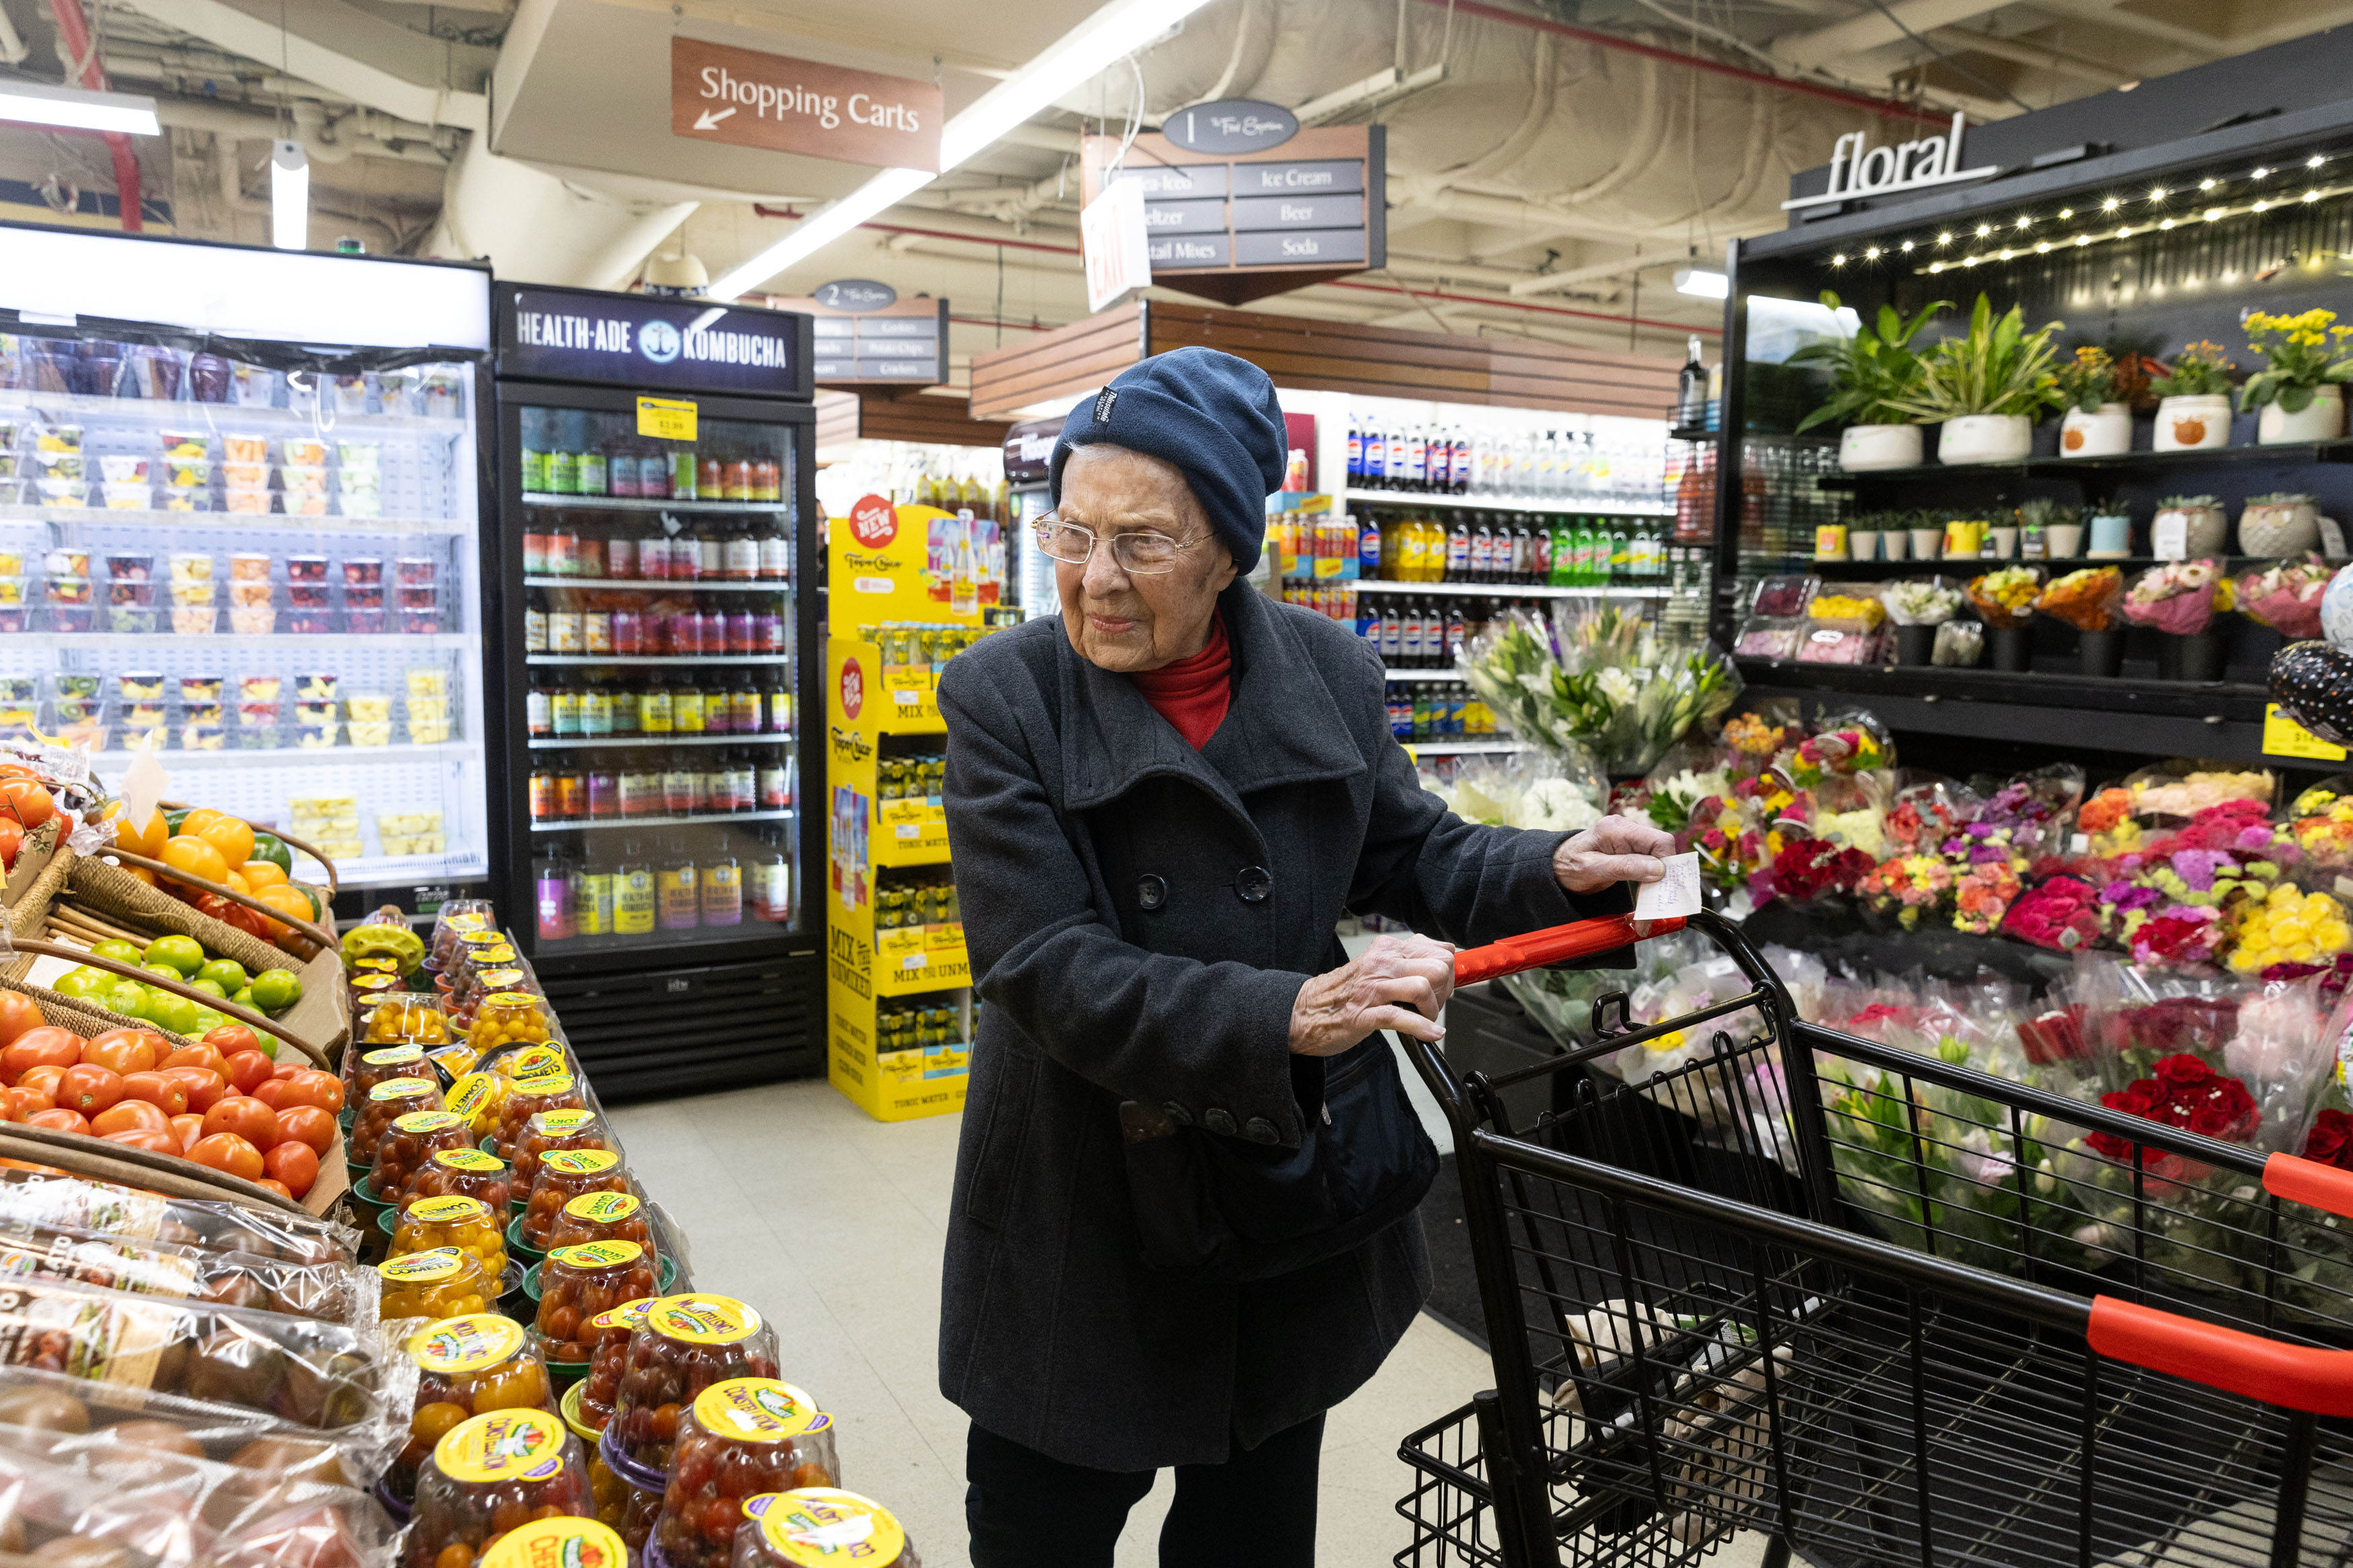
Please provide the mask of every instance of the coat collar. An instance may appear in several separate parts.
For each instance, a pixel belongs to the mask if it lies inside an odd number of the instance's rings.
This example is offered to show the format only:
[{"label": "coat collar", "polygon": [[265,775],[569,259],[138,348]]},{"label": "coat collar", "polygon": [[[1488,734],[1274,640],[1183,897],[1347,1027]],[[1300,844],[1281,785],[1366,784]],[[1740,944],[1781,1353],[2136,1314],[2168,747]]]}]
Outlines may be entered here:
[{"label": "coat collar", "polygon": [[1062,731],[1066,801],[1074,811],[1101,805],[1152,776],[1177,776],[1201,785],[1247,822],[1241,797],[1254,791],[1307,780],[1342,778],[1366,771],[1367,763],[1353,740],[1321,669],[1276,605],[1245,582],[1239,581],[1219,596],[1240,678],[1226,718],[1203,751],[1196,751],[1155,710],[1129,678],[1093,666],[1060,637],[1057,656],[1065,720]]}]

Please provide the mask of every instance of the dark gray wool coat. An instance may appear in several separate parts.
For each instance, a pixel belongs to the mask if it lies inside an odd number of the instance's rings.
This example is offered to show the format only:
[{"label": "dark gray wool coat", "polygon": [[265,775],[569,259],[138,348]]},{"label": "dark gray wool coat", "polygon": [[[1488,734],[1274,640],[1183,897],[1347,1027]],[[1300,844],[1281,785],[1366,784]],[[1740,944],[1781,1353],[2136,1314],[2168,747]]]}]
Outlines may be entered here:
[{"label": "dark gray wool coat", "polygon": [[1628,908],[1623,889],[1574,900],[1556,886],[1549,860],[1562,835],[1466,826],[1425,790],[1390,732],[1378,658],[1341,625],[1237,584],[1220,598],[1239,673],[1229,716],[1198,753],[1125,678],[1096,668],[1072,649],[1059,617],[1042,617],[984,640],[949,664],[937,695],[947,729],[945,817],[974,975],[987,1007],[975,1046],[946,1242],[940,1354],[943,1393],[986,1429],[1066,1462],[1120,1471],[1214,1461],[1335,1405],[1368,1378],[1409,1325],[1430,1285],[1419,1216],[1409,1216],[1350,1251],[1278,1278],[1236,1286],[1155,1271],[1139,1261],[1116,1107],[1122,1100],[1182,1107],[1206,1130],[1296,1146],[1304,1130],[1288,1050],[1289,1016],[1303,981],[1345,962],[1334,931],[1342,912],[1379,913],[1464,944]]}]

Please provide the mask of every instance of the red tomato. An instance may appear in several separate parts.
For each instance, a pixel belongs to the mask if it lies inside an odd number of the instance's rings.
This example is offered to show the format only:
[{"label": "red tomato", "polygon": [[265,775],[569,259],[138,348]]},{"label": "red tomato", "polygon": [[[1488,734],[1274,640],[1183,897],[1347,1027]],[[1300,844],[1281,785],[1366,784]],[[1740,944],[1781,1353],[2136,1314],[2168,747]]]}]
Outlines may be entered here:
[{"label": "red tomato", "polygon": [[[164,1110],[155,1105],[141,1100],[124,1099],[90,1118],[92,1130],[101,1136],[128,1131],[168,1132],[170,1122]],[[178,1152],[175,1140],[174,1149],[168,1152]]]},{"label": "red tomato", "polygon": [[218,1050],[206,1044],[195,1044],[174,1049],[156,1065],[164,1070],[187,1067],[201,1068],[225,1076],[224,1058]]},{"label": "red tomato", "polygon": [[256,1184],[267,1188],[290,1199],[294,1198],[296,1194],[281,1181],[265,1176],[258,1181]]},{"label": "red tomato", "polygon": [[0,1048],[0,1074],[13,1083],[21,1082],[24,1072],[42,1066],[70,1067],[80,1061],[82,1041],[69,1030],[51,1026],[41,1026],[24,1031],[4,1048]]},{"label": "red tomato", "polygon": [[36,1112],[54,1108],[49,1097],[35,1089],[23,1088],[10,1088],[0,1090],[5,1100],[5,1120],[12,1122],[23,1122]]},{"label": "red tomato", "polygon": [[322,1158],[330,1151],[337,1131],[336,1116],[314,1107],[290,1105],[279,1110],[278,1118],[282,1141],[301,1142]]},{"label": "red tomato", "polygon": [[204,1113],[204,1131],[206,1136],[228,1132],[243,1138],[258,1150],[269,1150],[281,1141],[281,1134],[276,1110],[259,1100],[249,1097],[233,1095],[219,1100]]},{"label": "red tomato", "polygon": [[88,1115],[93,1115],[111,1107],[124,1096],[123,1079],[109,1068],[92,1064],[82,1064],[67,1068],[62,1076],[56,1098],[57,1105]]},{"label": "red tomato", "polygon": [[217,1072],[196,1067],[178,1067],[162,1069],[164,1077],[185,1089],[189,1110],[201,1115],[229,1092],[227,1079]]},{"label": "red tomato", "polygon": [[146,1102],[158,1108],[167,1118],[184,1113],[189,1109],[186,1087],[161,1071],[149,1070],[128,1073],[123,1076],[124,1095],[126,1099]]},{"label": "red tomato", "polygon": [[48,790],[37,782],[23,778],[0,779],[0,815],[13,817],[27,833],[47,822],[55,812],[54,801]]},{"label": "red tomato", "polygon": [[215,1048],[225,1059],[241,1052],[260,1052],[260,1042],[251,1028],[242,1024],[231,1023],[218,1026],[205,1034],[198,1044]]},{"label": "red tomato", "polygon": [[270,1079],[272,1065],[271,1059],[258,1050],[245,1049],[229,1056],[225,1060],[227,1078],[237,1094],[249,1095],[257,1085]]},{"label": "red tomato", "polygon": [[298,1071],[290,1080],[289,1100],[292,1104],[315,1106],[331,1113],[339,1112],[344,1102],[344,1089],[341,1079],[333,1075],[315,1070]]},{"label": "red tomato", "polygon": [[87,1134],[89,1130],[87,1120],[76,1111],[60,1107],[36,1112],[26,1119],[26,1125]]},{"label": "red tomato", "polygon": [[19,853],[25,832],[20,824],[12,817],[0,816],[0,871],[13,869]]},{"label": "red tomato", "polygon": [[202,1135],[202,1118],[193,1114],[184,1113],[169,1118],[169,1124],[178,1144],[178,1152],[184,1153],[195,1144]]},{"label": "red tomato", "polygon": [[44,1021],[38,1005],[29,996],[16,991],[0,991],[0,1048],[12,1043],[27,1030],[42,1026]]},{"label": "red tomato", "polygon": [[58,1085],[66,1068],[60,1066],[47,1065],[28,1069],[16,1079],[16,1087],[32,1089],[47,1098],[54,1103],[58,1091]]},{"label": "red tomato", "polygon": [[176,1141],[167,1131],[160,1132],[132,1130],[102,1135],[104,1140],[169,1155],[179,1155],[183,1153]]},{"label": "red tomato", "polygon": [[[84,1049],[81,1060],[105,1066],[121,1074],[155,1068],[169,1049],[164,1036],[153,1030],[141,1028],[117,1028],[93,1037]],[[127,1058],[128,1066],[118,1066],[115,1058]]]},{"label": "red tomato", "polygon": [[266,1174],[282,1183],[292,1196],[300,1198],[311,1189],[319,1173],[319,1156],[304,1143],[290,1139],[269,1149],[263,1158]]},{"label": "red tomato", "polygon": [[298,1052],[286,1049],[273,1063],[272,1077],[279,1079],[288,1079],[300,1071],[311,1070],[311,1062]]},{"label": "red tomato", "polygon": [[187,1157],[201,1165],[250,1180],[259,1180],[264,1173],[262,1156],[248,1141],[234,1134],[219,1133],[202,1136],[187,1152]]},{"label": "red tomato", "polygon": [[250,1096],[281,1112],[295,1106],[295,1102],[291,1098],[289,1079],[272,1078],[256,1086]]}]

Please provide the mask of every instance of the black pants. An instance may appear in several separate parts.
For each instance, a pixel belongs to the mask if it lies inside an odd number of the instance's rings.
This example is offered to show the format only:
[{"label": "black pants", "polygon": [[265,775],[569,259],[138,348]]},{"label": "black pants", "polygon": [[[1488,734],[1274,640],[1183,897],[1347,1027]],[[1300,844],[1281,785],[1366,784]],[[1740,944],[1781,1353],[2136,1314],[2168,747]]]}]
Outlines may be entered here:
[{"label": "black pants", "polygon": [[[1111,1568],[1116,1542],[1132,1507],[1150,1491],[1157,1472],[1117,1472],[1066,1464],[975,1426],[968,1430],[966,1511],[973,1568]],[[1161,1568],[1314,1568],[1320,1450],[1325,1418],[1321,1414],[1246,1449],[1235,1446],[1223,1464],[1176,1466],[1176,1491],[1159,1539]]]}]

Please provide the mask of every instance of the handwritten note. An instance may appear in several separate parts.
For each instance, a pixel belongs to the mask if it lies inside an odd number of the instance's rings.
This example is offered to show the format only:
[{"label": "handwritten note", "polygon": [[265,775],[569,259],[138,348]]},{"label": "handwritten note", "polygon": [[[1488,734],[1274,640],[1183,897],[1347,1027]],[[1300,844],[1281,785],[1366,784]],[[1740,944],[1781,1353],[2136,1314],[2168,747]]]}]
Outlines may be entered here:
[{"label": "handwritten note", "polygon": [[1639,921],[1690,916],[1702,909],[1701,884],[1695,851],[1664,858],[1664,874],[1661,880],[1639,886],[1632,916]]}]

